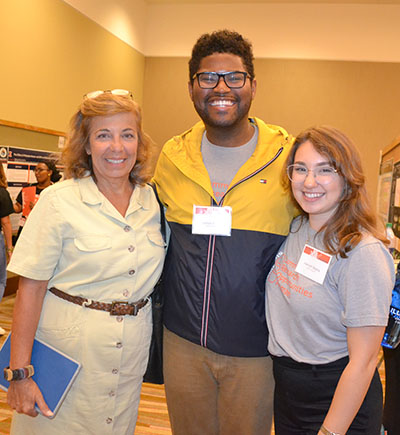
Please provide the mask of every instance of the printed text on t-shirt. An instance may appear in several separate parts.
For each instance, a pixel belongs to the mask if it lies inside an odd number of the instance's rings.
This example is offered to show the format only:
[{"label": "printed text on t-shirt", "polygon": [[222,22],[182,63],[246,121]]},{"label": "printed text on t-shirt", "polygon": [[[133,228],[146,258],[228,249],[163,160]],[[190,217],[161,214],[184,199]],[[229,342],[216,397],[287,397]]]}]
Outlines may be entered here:
[{"label": "printed text on t-shirt", "polygon": [[277,283],[281,291],[286,297],[290,298],[293,291],[300,295],[310,298],[312,298],[312,292],[304,289],[304,287],[295,283],[299,281],[299,274],[295,272],[296,264],[289,260],[285,254],[280,255],[282,256],[277,256],[275,266],[271,271],[268,277],[268,281],[272,284]]},{"label": "printed text on t-shirt", "polygon": [[218,200],[222,198],[228,188],[229,185],[224,183],[217,182],[214,182],[213,181],[212,186],[216,199],[218,199]]}]

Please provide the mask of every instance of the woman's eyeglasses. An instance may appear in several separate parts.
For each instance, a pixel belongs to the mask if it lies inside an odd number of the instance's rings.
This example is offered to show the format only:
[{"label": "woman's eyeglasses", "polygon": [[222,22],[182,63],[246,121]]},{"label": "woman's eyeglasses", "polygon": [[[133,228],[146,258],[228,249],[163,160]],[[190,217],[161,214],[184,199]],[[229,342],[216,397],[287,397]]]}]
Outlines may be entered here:
[{"label": "woman's eyeglasses", "polygon": [[292,164],[287,167],[287,174],[290,180],[294,183],[304,183],[310,172],[313,173],[314,178],[317,183],[322,185],[326,185],[333,181],[338,171],[334,168],[328,165],[320,166],[313,169],[309,169],[305,166],[300,164]]},{"label": "woman's eyeglasses", "polygon": [[90,92],[84,95],[84,99],[93,99],[103,94],[110,94],[118,96],[127,96],[133,99],[133,95],[132,94],[129,90],[119,89],[114,89],[112,90],[99,90]]}]

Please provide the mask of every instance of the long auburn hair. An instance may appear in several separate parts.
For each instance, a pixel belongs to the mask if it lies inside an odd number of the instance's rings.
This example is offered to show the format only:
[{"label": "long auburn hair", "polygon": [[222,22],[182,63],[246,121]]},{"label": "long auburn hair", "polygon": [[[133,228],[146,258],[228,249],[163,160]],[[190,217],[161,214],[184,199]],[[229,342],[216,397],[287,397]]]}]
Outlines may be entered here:
[{"label": "long auburn hair", "polygon": [[120,95],[115,95],[110,92],[106,92],[94,98],[84,98],[77,111],[72,117],[65,147],[62,154],[62,161],[64,165],[66,178],[82,178],[88,175],[88,173],[94,177],[91,156],[87,154],[86,150],[89,145],[92,119],[97,116],[110,116],[121,113],[129,112],[133,113],[136,121],[138,136],[138,143],[136,163],[131,171],[129,178],[133,185],[139,184],[142,185],[149,181],[151,176],[148,159],[150,151],[151,139],[142,129],[142,121],[141,110],[139,106],[130,96]]},{"label": "long auburn hair", "polygon": [[[319,126],[304,130],[296,138],[286,161],[282,175],[282,180],[286,190],[290,192],[292,198],[296,203],[291,188],[291,184],[286,173],[286,167],[294,163],[295,155],[299,147],[306,141],[311,142],[317,152],[326,157],[331,165],[344,180],[344,189],[337,208],[335,212],[322,227],[318,232],[324,232],[323,242],[328,252],[334,255],[339,254],[342,258],[346,258],[348,252],[355,248],[367,231],[385,244],[389,244],[383,232],[383,226],[378,220],[369,200],[365,184],[365,178],[362,167],[360,155],[357,149],[350,139],[342,132],[332,127],[326,126]],[[306,212],[299,210],[304,217],[308,216]]]}]

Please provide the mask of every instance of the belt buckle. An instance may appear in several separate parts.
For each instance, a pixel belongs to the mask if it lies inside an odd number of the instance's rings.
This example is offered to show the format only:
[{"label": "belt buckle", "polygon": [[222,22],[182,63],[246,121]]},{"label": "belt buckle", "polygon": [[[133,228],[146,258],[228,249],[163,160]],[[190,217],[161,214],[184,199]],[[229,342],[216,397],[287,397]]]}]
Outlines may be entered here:
[{"label": "belt buckle", "polygon": [[[119,310],[122,306],[133,306],[129,303],[125,301],[113,301],[111,304],[110,315],[113,316],[124,315],[127,313],[122,314]],[[136,315],[138,310],[137,307],[134,306],[134,313],[133,315]]]}]

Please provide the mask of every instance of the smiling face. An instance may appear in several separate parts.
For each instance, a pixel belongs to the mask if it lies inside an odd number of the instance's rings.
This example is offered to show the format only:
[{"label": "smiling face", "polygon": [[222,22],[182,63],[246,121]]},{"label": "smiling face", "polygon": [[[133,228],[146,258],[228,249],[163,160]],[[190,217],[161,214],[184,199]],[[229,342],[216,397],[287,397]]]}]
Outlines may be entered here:
[{"label": "smiling face", "polygon": [[90,127],[89,146],[86,151],[92,158],[93,172],[99,185],[119,183],[128,181],[130,172],[134,166],[136,161],[138,142],[138,135],[135,116],[132,112],[124,112],[109,116],[97,116],[92,119]]},{"label": "smiling face", "polygon": [[313,229],[318,231],[328,220],[336,210],[341,199],[344,187],[344,182],[343,177],[336,173],[332,176],[332,181],[323,185],[318,183],[315,178],[312,170],[322,166],[330,165],[329,159],[325,156],[316,151],[313,145],[309,140],[300,145],[295,154],[294,159],[294,164],[300,164],[306,167],[309,171],[303,183],[297,183],[291,182],[292,191],[295,198],[300,206],[309,216],[310,225]]},{"label": "smiling face", "polygon": [[[227,86],[222,77],[214,89],[201,89],[196,79],[191,83],[189,83],[189,92],[197,112],[207,127],[218,128],[222,128],[236,126],[242,122],[247,126],[247,118],[251,103],[255,95],[256,84],[255,80],[251,81],[247,78],[244,87],[237,89],[231,89]],[[242,59],[239,56],[228,53],[216,53],[205,57],[201,60],[198,72],[218,72],[239,71],[246,72]]]}]

